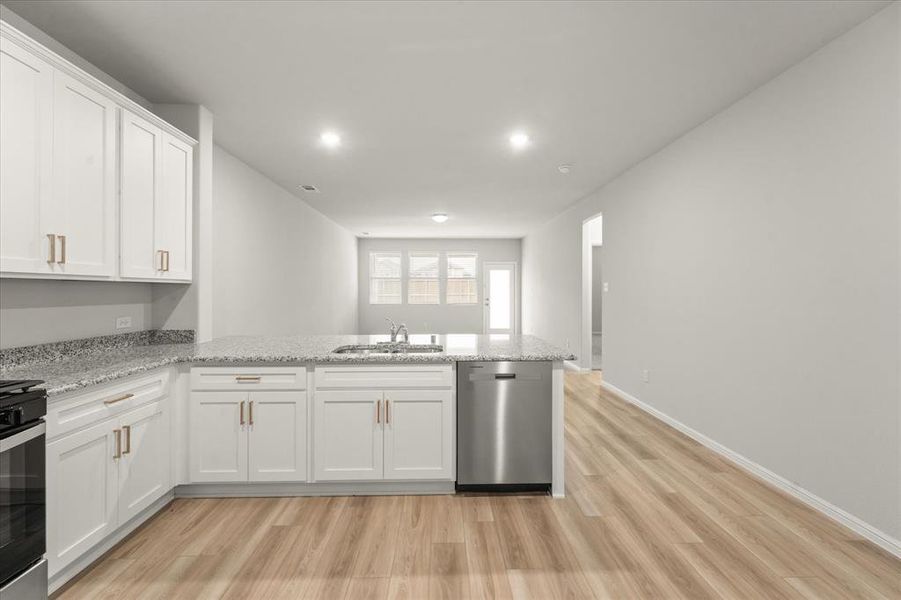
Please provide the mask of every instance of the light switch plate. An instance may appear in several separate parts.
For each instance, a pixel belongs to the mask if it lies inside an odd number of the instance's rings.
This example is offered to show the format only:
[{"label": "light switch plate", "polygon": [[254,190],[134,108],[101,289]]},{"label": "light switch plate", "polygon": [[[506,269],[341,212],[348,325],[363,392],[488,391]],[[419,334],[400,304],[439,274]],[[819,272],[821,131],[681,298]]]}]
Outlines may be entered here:
[{"label": "light switch plate", "polygon": [[132,318],[129,316],[122,317],[118,317],[116,320],[116,329],[124,329],[132,327]]}]

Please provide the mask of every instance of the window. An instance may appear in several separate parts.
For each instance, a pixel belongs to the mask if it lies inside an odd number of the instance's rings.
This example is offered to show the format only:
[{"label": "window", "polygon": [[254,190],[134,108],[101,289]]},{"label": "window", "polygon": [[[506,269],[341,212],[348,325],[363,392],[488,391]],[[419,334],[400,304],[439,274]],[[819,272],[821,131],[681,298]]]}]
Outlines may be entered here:
[{"label": "window", "polygon": [[447,304],[476,304],[478,300],[476,280],[477,259],[478,255],[474,253],[447,253],[447,281],[446,300]]},{"label": "window", "polygon": [[370,304],[401,304],[402,300],[401,275],[401,254],[397,252],[371,252],[370,257]]},{"label": "window", "polygon": [[408,293],[408,304],[440,304],[439,279],[439,253],[410,253],[409,258]]}]

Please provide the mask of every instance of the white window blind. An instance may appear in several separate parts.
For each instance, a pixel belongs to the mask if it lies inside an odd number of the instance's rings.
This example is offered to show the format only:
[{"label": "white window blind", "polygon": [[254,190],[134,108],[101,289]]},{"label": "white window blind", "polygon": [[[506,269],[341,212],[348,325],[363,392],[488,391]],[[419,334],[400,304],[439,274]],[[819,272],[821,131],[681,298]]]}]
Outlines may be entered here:
[{"label": "white window blind", "polygon": [[408,304],[440,304],[439,280],[439,253],[413,253],[409,254]]},{"label": "white window blind", "polygon": [[476,278],[477,274],[477,263],[478,255],[474,253],[447,253],[447,279],[446,304],[474,304],[478,303]]},{"label": "white window blind", "polygon": [[370,304],[401,304],[402,300],[401,269],[401,252],[370,252]]}]

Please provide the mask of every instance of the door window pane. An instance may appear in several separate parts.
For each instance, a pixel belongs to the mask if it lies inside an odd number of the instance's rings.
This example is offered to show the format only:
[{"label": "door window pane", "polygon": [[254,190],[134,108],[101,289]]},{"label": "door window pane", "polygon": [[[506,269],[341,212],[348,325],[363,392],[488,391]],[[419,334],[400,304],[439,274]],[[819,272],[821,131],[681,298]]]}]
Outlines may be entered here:
[{"label": "door window pane", "polygon": [[489,273],[489,297],[490,301],[489,324],[489,329],[510,329],[512,320],[511,309],[511,272],[508,270],[491,270]]}]

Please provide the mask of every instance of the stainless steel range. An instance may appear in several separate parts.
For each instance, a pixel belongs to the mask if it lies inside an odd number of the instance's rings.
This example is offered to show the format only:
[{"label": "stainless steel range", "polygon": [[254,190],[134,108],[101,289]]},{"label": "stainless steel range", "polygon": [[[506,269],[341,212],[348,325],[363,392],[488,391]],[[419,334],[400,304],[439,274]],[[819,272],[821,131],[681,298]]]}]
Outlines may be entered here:
[{"label": "stainless steel range", "polygon": [[46,392],[42,389],[30,389],[43,382],[35,380],[22,381],[0,381],[0,599],[5,600],[34,600],[47,598],[46,526],[45,436]]}]

